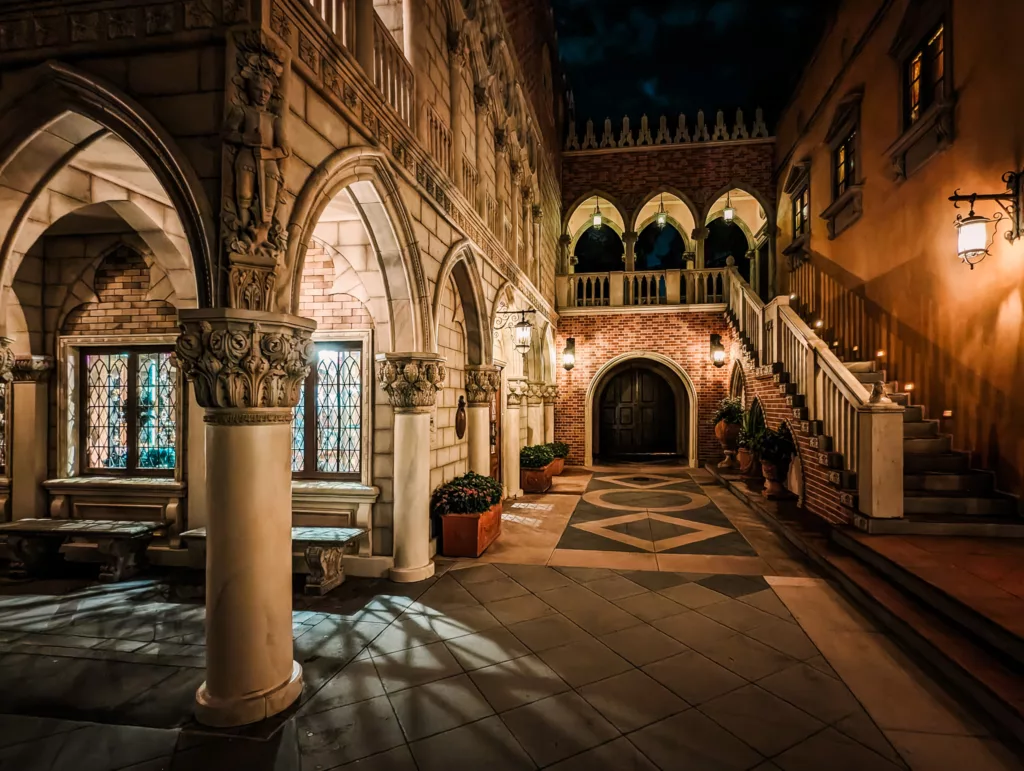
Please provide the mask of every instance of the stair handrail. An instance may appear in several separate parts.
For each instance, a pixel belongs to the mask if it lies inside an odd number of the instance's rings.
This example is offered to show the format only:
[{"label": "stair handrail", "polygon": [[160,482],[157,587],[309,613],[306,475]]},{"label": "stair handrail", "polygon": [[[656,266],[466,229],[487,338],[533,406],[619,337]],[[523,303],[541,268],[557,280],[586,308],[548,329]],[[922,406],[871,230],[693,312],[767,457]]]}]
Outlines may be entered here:
[{"label": "stair handrail", "polygon": [[838,358],[831,349],[796,312],[788,303],[778,307],[778,318],[806,341],[808,347],[813,349],[817,355],[815,362],[843,393],[849,402],[858,408],[870,403],[870,392]]}]

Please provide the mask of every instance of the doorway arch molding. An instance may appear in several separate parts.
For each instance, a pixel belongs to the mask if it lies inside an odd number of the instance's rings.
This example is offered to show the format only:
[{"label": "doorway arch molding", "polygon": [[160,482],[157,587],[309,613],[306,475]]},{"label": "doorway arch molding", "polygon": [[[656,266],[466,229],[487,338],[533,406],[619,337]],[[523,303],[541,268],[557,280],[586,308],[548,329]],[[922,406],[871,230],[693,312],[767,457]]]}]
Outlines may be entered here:
[{"label": "doorway arch molding", "polygon": [[687,446],[688,463],[691,468],[698,468],[698,399],[695,387],[687,372],[673,359],[652,351],[638,350],[617,355],[605,362],[594,375],[588,386],[585,399],[584,433],[584,465],[593,466],[594,414],[594,402],[599,386],[607,374],[623,363],[633,360],[657,362],[667,368],[680,379],[687,394],[689,407],[688,424],[690,428]]}]

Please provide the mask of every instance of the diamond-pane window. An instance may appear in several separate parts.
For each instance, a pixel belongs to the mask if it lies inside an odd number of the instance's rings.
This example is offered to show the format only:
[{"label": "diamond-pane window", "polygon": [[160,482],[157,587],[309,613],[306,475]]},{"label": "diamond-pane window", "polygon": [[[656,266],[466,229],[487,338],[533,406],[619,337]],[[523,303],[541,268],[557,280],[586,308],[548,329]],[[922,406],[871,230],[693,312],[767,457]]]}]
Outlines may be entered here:
[{"label": "diamond-pane window", "polygon": [[82,398],[84,403],[83,442],[83,472],[116,473],[142,472],[148,475],[173,474],[177,459],[178,374],[173,354],[169,351],[137,350],[84,352]]},{"label": "diamond-pane window", "polygon": [[362,351],[359,343],[338,342],[317,344],[314,366],[304,386],[299,405],[295,409],[292,436],[292,471],[296,476],[313,477],[359,476],[361,470],[362,456]]}]

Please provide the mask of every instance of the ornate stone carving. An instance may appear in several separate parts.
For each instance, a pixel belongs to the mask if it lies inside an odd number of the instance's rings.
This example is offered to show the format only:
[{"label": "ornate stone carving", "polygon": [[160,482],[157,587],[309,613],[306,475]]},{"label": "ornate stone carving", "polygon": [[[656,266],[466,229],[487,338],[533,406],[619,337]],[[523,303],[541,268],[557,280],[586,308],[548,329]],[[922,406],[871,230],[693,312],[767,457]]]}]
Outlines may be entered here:
[{"label": "ornate stone carving", "polygon": [[107,14],[107,37],[111,40],[126,38],[135,37],[136,33],[136,26],[134,12],[130,11],[109,11]]},{"label": "ornate stone carving", "polygon": [[869,403],[874,404],[891,404],[892,402],[888,395],[885,383],[881,382],[876,382],[872,384],[871,393],[869,399]]},{"label": "ornate stone carving", "polygon": [[209,5],[209,0],[187,0],[184,9],[184,23],[185,29],[199,29],[212,27],[214,23],[214,16]]},{"label": "ornate stone carving", "polygon": [[147,7],[145,10],[145,27],[147,35],[171,34],[174,30],[174,6],[171,4],[164,4]]},{"label": "ornate stone carving", "polygon": [[99,16],[98,12],[92,12],[81,14],[73,14],[70,18],[71,42],[75,43],[82,42],[94,41],[98,39],[98,34]]},{"label": "ornate stone carving", "polygon": [[291,155],[284,132],[283,114],[285,107],[282,79],[285,66],[284,55],[272,41],[256,29],[235,35],[237,72],[232,79],[235,91],[225,124],[224,139],[227,162],[222,209],[223,238],[229,261],[243,265],[243,276],[232,278],[232,296],[236,285],[245,289],[237,295],[251,301],[262,299],[265,303],[259,310],[271,311],[273,292],[260,292],[261,281],[254,290],[251,285],[261,271],[265,273],[279,263],[287,246],[287,233],[278,216],[283,206],[283,163]]},{"label": "ornate stone carving", "polygon": [[556,385],[547,385],[543,387],[542,395],[544,403],[547,405],[556,403],[558,396],[558,389]]},{"label": "ornate stone carving", "polygon": [[522,381],[510,381],[508,385],[507,400],[507,407],[517,409],[519,408],[526,390],[526,384]]},{"label": "ornate stone carving", "polygon": [[381,354],[377,356],[377,375],[379,384],[389,397],[390,404],[397,410],[414,411],[427,411],[436,404],[436,394],[444,385],[447,373],[443,358],[432,354],[397,354]]},{"label": "ornate stone carving", "polygon": [[16,361],[14,351],[9,347],[11,342],[8,338],[0,338],[0,380],[7,382],[13,381],[13,369]]},{"label": "ornate stone carving", "polygon": [[541,382],[531,382],[526,383],[525,395],[528,404],[535,405],[543,403],[545,384]]},{"label": "ornate stone carving", "polygon": [[181,333],[176,344],[176,355],[183,372],[194,385],[197,400],[201,406],[210,409],[248,410],[266,408],[293,408],[299,401],[300,389],[310,370],[313,348],[311,336],[316,324],[305,319],[269,313],[222,309],[181,311]]},{"label": "ornate stone carving", "polygon": [[50,356],[27,356],[14,358],[11,378],[16,382],[41,382],[47,379],[54,369],[54,359]]},{"label": "ornate stone carving", "polygon": [[493,366],[482,365],[467,367],[465,372],[467,400],[470,405],[489,404],[495,392],[500,391],[501,383],[500,369]]}]

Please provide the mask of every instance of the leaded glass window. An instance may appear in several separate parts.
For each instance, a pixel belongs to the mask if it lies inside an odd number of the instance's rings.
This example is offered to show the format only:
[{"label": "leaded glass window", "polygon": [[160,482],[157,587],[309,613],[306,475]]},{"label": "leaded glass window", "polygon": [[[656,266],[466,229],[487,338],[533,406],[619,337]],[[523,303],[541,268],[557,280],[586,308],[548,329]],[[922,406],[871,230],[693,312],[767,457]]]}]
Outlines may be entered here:
[{"label": "leaded glass window", "polygon": [[317,344],[313,367],[305,384],[294,413],[292,436],[292,472],[299,477],[359,477],[362,463],[362,346],[356,342],[333,342]]},{"label": "leaded glass window", "polygon": [[178,373],[172,351],[154,350],[87,350],[83,352],[83,380],[81,393],[83,405],[83,473],[142,473],[148,475],[169,475],[175,470],[177,458]]}]

